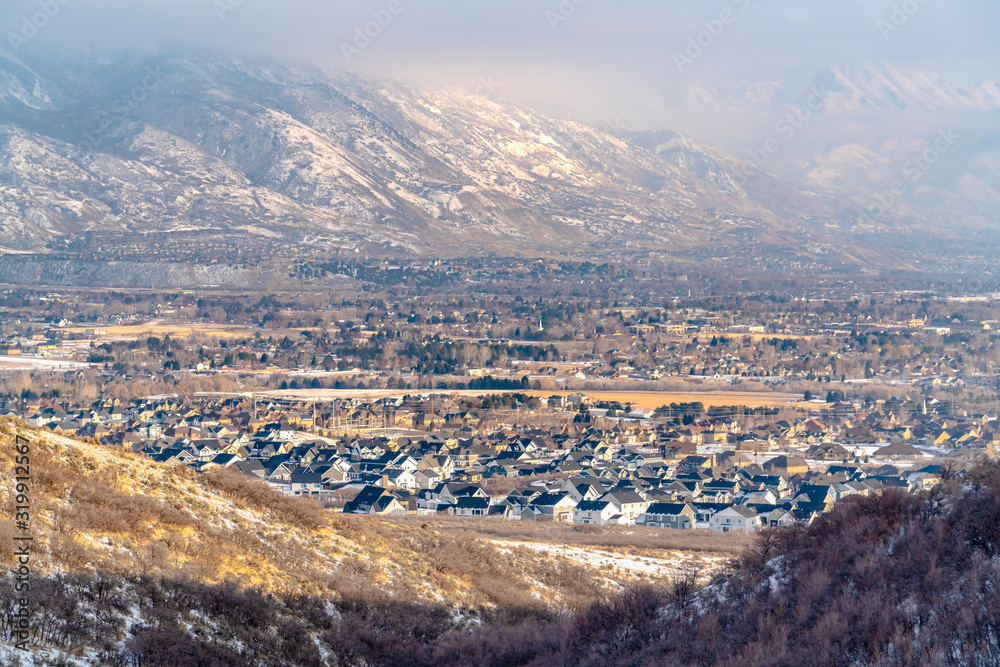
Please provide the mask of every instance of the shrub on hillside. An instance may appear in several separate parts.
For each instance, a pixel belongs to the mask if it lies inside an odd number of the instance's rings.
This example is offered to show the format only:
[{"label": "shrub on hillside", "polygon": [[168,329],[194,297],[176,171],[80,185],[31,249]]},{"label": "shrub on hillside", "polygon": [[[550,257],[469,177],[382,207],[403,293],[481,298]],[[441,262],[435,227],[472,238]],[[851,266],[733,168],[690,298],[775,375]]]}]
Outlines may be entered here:
[{"label": "shrub on hillside", "polygon": [[258,510],[273,512],[283,520],[291,524],[307,530],[317,530],[328,525],[324,510],[317,502],[303,498],[286,496],[268,486],[266,482],[251,478],[237,471],[226,468],[217,468],[203,474],[208,488],[237,503]]},{"label": "shrub on hillside", "polygon": [[[37,612],[33,638],[45,645],[78,654],[100,652],[100,664],[157,666],[162,665],[312,665],[461,666],[503,667],[693,665],[999,665],[1000,655],[1000,464],[985,462],[962,479],[948,478],[933,491],[912,495],[895,490],[847,500],[810,525],[766,531],[736,563],[731,574],[693,595],[688,580],[680,576],[672,590],[637,588],[596,603],[578,614],[555,614],[542,605],[531,605],[519,584],[509,596],[499,591],[479,609],[458,609],[400,599],[373,587],[338,588],[333,599],[270,596],[232,584],[212,585],[175,579],[124,579],[101,575],[63,575],[38,579],[29,600]],[[474,545],[440,541],[439,568],[473,580],[498,578],[503,561]],[[11,611],[17,598],[11,580],[0,580],[0,608]],[[9,612],[0,628],[11,635]]]}]

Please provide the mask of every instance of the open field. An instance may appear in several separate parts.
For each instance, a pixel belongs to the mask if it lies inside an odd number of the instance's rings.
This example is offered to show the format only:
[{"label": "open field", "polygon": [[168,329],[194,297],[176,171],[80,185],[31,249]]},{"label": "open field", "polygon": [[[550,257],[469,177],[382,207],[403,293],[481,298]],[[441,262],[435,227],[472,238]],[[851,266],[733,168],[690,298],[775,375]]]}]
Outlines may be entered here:
[{"label": "open field", "polygon": [[150,324],[114,326],[68,327],[62,330],[71,333],[85,334],[89,330],[96,329],[106,333],[100,336],[117,337],[142,337],[154,336],[163,337],[168,335],[175,338],[185,338],[195,335],[200,335],[224,337],[237,337],[252,336],[253,329],[248,327],[235,325],[211,324],[169,325],[148,323]]},{"label": "open field", "polygon": [[[617,401],[623,403],[630,403],[637,408],[652,409],[673,403],[700,402],[707,408],[715,406],[772,407],[787,407],[800,404],[801,396],[794,394],[713,391],[707,392],[639,392],[617,391],[582,391],[591,401]],[[575,392],[490,390],[467,390],[423,389],[418,390],[350,389],[290,389],[265,392],[260,394],[286,399],[328,401],[336,399],[359,398],[374,400],[383,398],[433,394],[438,395],[475,397],[479,396],[516,393],[545,398],[555,395],[567,395]]]},{"label": "open field", "polygon": [[[717,406],[741,406],[750,408],[763,407],[787,407],[791,404],[801,401],[802,396],[795,394],[788,394],[727,391],[685,392],[601,391],[582,391],[591,401],[613,401],[632,404],[635,408],[652,409],[673,403],[701,402],[706,408]],[[565,391],[561,392],[547,391],[525,391],[527,395],[545,398],[556,395],[567,395],[575,392]]]},{"label": "open field", "polygon": [[0,371],[9,370],[70,370],[89,367],[93,365],[89,363],[73,361],[55,358],[24,356],[0,356]]},{"label": "open field", "polygon": [[715,575],[725,570],[732,559],[740,555],[754,540],[754,536],[731,533],[724,534],[705,530],[681,531],[640,526],[607,526],[556,524],[545,522],[429,517],[384,518],[385,522],[416,526],[464,542],[481,540],[506,553],[533,552],[545,557],[563,559],[580,566],[592,568],[606,576],[614,572],[617,579],[624,577],[664,581],[693,574],[700,583],[706,583]]},{"label": "open field", "polygon": [[663,551],[652,554],[623,554],[616,550],[593,547],[575,547],[545,543],[495,540],[490,544],[503,551],[527,549],[551,556],[560,557],[581,565],[592,567],[600,571],[608,570],[641,578],[666,579],[682,577],[690,571],[699,583],[706,583],[716,574],[724,570],[730,558],[725,555],[678,551]]},{"label": "open field", "polygon": [[753,543],[754,538],[748,535],[701,530],[683,531],[637,526],[605,526],[560,524],[548,522],[512,521],[495,519],[473,520],[463,518],[421,517],[408,517],[397,519],[383,519],[392,523],[416,524],[445,533],[494,540],[539,543],[555,545],[582,546],[636,553],[662,551],[700,552],[736,556]]}]

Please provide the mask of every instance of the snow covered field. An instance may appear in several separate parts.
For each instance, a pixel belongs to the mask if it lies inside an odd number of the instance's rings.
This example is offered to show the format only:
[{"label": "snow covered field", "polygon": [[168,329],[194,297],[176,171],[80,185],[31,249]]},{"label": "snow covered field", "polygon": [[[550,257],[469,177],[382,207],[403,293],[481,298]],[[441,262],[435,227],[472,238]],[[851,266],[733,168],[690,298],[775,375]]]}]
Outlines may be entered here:
[{"label": "snow covered field", "polygon": [[88,363],[43,357],[21,356],[16,356],[10,357],[4,356],[0,356],[0,370],[67,370],[90,367],[92,364]]},{"label": "snow covered field", "polygon": [[707,579],[724,566],[729,557],[721,555],[714,555],[677,551],[664,551],[662,558],[621,554],[603,549],[535,542],[492,540],[492,544],[503,550],[526,548],[565,558],[596,569],[613,568],[633,574],[656,577],[683,576],[693,567],[699,569],[699,579]]}]

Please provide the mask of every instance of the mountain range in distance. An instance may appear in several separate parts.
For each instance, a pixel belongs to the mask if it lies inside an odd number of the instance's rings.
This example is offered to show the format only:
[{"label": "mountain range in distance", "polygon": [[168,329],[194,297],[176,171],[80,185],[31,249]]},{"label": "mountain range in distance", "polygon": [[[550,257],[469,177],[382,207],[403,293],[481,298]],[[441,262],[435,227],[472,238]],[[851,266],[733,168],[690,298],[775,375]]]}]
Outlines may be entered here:
[{"label": "mountain range in distance", "polygon": [[[145,232],[227,230],[319,248],[356,249],[372,255],[424,255],[577,253],[592,255],[637,248],[666,253],[717,252],[758,247],[831,257],[834,264],[896,262],[891,240],[936,237],[979,242],[992,238],[1000,196],[1000,144],[991,130],[1000,111],[1000,89],[990,83],[966,89],[935,75],[851,63],[793,71],[737,89],[684,91],[710,113],[745,118],[749,129],[739,141],[718,137],[726,152],[673,129],[612,133],[577,121],[556,119],[519,104],[442,87],[363,79],[347,73],[204,52],[110,52],[0,54],[0,247],[9,252],[43,253],[52,243],[95,231]],[[892,119],[897,139],[875,128],[859,137],[846,130],[876,112]]]}]

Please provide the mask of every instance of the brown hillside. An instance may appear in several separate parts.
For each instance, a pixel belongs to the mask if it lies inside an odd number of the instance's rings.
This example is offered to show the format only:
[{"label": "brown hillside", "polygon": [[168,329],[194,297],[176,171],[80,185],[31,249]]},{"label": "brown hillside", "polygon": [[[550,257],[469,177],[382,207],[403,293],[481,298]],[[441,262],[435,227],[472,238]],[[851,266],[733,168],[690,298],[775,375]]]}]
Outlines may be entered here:
[{"label": "brown hillside", "polygon": [[[653,582],[667,578],[573,560],[552,550],[522,547],[505,539],[498,548],[493,541],[508,530],[471,531],[415,521],[391,522],[334,513],[309,501],[282,496],[264,484],[227,470],[200,475],[186,468],[155,463],[137,455],[34,430],[14,421],[0,421],[0,472],[9,480],[14,474],[14,435],[19,433],[31,438],[31,498],[36,572],[107,573],[129,577],[154,576],[216,584],[224,582],[281,594],[376,595],[473,607],[540,606],[579,609],[639,579]],[[0,536],[7,545],[14,536],[15,493],[12,483],[0,490]],[[572,530],[558,538],[568,543],[622,546],[622,538],[578,540]],[[0,564],[13,564],[13,548],[0,552]],[[662,543],[639,542],[641,556]]]}]

